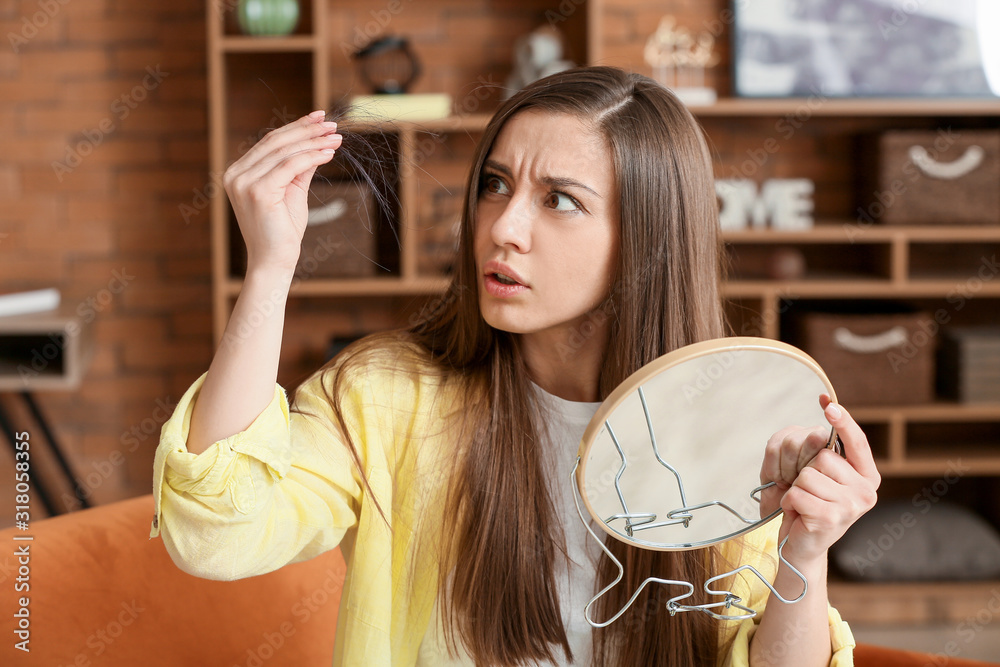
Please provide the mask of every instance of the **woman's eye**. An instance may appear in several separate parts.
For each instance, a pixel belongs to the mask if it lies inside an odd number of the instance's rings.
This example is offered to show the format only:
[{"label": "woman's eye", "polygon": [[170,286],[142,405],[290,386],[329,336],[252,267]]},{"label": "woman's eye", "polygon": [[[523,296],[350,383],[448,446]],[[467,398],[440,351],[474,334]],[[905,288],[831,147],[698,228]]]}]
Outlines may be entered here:
[{"label": "woman's eye", "polygon": [[506,194],[506,186],[502,179],[495,176],[488,176],[484,179],[483,186],[483,190],[490,193],[497,194]]},{"label": "woman's eye", "polygon": [[545,202],[548,207],[558,211],[574,211],[580,208],[575,199],[564,193],[558,192],[552,192],[547,197]]}]

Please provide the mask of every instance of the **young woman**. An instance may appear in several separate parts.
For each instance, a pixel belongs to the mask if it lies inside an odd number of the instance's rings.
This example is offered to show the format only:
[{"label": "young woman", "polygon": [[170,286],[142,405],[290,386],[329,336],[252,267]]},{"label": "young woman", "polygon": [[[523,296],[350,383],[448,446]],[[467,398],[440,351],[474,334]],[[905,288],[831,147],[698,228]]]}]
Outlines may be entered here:
[{"label": "young woman", "polygon": [[[153,473],[158,512],[153,526],[180,567],[201,577],[230,579],[260,574],[341,546],[348,563],[335,651],[338,665],[808,665],[851,664],[852,639],[825,596],[826,551],[874,501],[879,479],[866,438],[847,412],[823,398],[827,418],[844,440],[847,458],[816,449],[820,431],[792,427],[776,434],[768,444],[760,478],[778,483],[764,498],[763,512],[782,506],[783,520],[711,549],[661,554],[607,542],[625,566],[626,578],[595,612],[598,619],[609,618],[648,575],[699,582],[736,562],[750,562],[773,576],[777,589],[793,598],[802,584],[774,560],[775,541],[788,535],[784,553],[809,580],[809,594],[797,605],[770,604],[755,620],[723,623],[695,611],[670,616],[662,602],[676,593],[650,587],[621,620],[594,632],[583,618],[583,605],[616,574],[576,517],[567,480],[583,430],[602,398],[639,367],[680,346],[723,335],[717,210],[708,149],[696,121],[670,92],[646,77],[603,66],[563,72],[533,84],[504,103],[487,126],[471,167],[456,274],[449,290],[425,318],[409,329],[365,338],[320,369],[295,391],[292,408],[275,380],[285,304],[306,220],[306,193],[315,168],[329,161],[343,139],[319,111],[271,132],[226,172],[225,183],[248,248],[248,272],[224,339],[207,373],[191,385],[163,430]],[[752,608],[764,607],[766,587],[736,580],[733,588]]]}]

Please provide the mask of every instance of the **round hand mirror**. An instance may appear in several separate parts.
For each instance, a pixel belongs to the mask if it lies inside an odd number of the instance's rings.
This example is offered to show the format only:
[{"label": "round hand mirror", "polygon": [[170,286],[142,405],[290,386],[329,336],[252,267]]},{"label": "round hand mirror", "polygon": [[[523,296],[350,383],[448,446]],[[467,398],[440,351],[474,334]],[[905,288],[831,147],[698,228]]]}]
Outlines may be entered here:
[{"label": "round hand mirror", "polygon": [[760,474],[767,441],[778,431],[789,426],[828,428],[827,447],[836,446],[836,435],[820,408],[819,395],[826,394],[836,401],[834,390],[822,369],[812,358],[791,345],[765,338],[735,337],[706,341],[683,347],[657,359],[631,376],[605,399],[587,428],[579,449],[575,478],[578,495],[595,525],[615,538],[635,547],[659,550],[682,550],[706,547],[741,535],[780,515],[780,509],[762,517],[758,494],[768,485],[761,485]]}]

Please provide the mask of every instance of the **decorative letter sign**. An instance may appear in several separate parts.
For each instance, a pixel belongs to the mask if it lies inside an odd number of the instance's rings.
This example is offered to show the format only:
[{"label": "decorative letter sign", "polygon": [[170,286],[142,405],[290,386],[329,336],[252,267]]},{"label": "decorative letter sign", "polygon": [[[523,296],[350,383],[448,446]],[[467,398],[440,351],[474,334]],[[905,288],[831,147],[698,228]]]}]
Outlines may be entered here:
[{"label": "decorative letter sign", "polygon": [[759,192],[755,181],[747,179],[718,179],[716,183],[716,192],[722,203],[720,214],[720,225],[723,230],[742,230],[749,226],[754,229],[763,229],[770,224],[771,228],[785,230],[799,230],[810,229],[814,223],[812,218],[814,185],[810,179],[773,179],[765,181]]}]

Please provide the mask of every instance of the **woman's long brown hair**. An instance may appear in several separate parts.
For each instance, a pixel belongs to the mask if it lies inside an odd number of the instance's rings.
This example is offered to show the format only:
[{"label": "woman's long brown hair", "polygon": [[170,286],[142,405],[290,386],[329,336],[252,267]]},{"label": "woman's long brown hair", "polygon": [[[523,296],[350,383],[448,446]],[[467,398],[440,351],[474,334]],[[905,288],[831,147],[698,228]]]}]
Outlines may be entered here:
[{"label": "woman's long brown hair", "polygon": [[[479,665],[509,666],[554,659],[559,651],[571,655],[556,595],[556,562],[565,549],[540,458],[540,426],[517,336],[489,327],[480,314],[473,240],[482,166],[504,124],[517,112],[527,109],[578,116],[607,140],[608,152],[616,177],[620,226],[619,259],[608,298],[597,314],[609,323],[609,341],[598,383],[602,399],[641,366],[683,345],[724,335],[717,208],[710,155],[699,125],[681,103],[663,87],[644,76],[608,67],[584,67],[553,75],[519,91],[502,105],[485,129],[469,174],[456,273],[449,291],[423,319],[396,336],[422,348],[446,375],[460,380],[469,398],[466,426],[467,441],[456,444],[458,455],[443,514],[457,523],[441,547],[441,607],[450,644],[459,639]],[[718,623],[700,612],[669,615],[664,603],[679,591],[650,585],[621,619],[594,634],[594,665],[642,667],[653,665],[715,665],[718,653]],[[619,610],[644,578],[651,575],[694,582],[698,590],[718,555],[714,549],[679,552],[659,552],[630,548],[608,537],[607,544],[625,566],[625,578],[599,603],[594,616],[604,620]],[[596,592],[612,581],[617,571],[605,556],[600,562]],[[346,434],[336,399],[348,360],[335,375],[331,401]],[[385,342],[381,335],[356,349]]]}]

